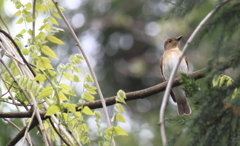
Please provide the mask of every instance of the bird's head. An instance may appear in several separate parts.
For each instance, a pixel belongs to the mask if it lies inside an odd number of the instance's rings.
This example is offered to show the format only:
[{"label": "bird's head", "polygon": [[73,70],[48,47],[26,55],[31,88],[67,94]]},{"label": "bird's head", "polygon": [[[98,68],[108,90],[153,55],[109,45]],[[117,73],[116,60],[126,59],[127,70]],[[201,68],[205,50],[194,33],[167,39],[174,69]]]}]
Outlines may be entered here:
[{"label": "bird's head", "polygon": [[180,43],[180,41],[182,37],[182,34],[181,36],[174,38],[176,37],[170,38],[169,38],[165,41],[164,45],[164,49],[165,51],[168,50],[175,48],[179,48],[178,47]]}]

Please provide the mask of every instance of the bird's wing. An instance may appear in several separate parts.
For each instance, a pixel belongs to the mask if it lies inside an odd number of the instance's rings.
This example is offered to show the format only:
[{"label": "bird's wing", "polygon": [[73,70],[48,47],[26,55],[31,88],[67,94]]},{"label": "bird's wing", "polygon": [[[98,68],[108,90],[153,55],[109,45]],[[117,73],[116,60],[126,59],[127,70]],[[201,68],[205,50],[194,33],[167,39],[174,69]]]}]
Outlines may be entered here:
[{"label": "bird's wing", "polygon": [[[161,57],[160,62],[160,68],[161,74],[163,81],[166,81],[164,77],[163,70],[162,66],[163,68],[163,57]],[[174,102],[176,102],[175,96],[173,92],[171,91],[173,90],[170,90],[170,94]],[[186,60],[186,62],[187,62],[187,61]]]},{"label": "bird's wing", "polygon": [[187,67],[188,73],[189,71],[188,61],[186,57],[184,57],[185,61],[186,61]]}]

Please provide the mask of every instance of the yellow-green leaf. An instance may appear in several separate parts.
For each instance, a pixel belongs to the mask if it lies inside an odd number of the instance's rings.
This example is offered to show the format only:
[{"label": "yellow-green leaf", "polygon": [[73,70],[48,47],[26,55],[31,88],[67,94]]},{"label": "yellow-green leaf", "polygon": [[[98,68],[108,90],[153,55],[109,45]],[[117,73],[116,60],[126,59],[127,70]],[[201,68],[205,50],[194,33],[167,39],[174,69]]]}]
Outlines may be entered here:
[{"label": "yellow-green leaf", "polygon": [[126,123],[125,119],[124,118],[121,113],[117,113],[116,116],[116,120],[120,122]]},{"label": "yellow-green leaf", "polygon": [[65,73],[63,74],[66,79],[71,80],[71,75],[73,75],[69,73]]},{"label": "yellow-green leaf", "polygon": [[42,45],[41,51],[46,55],[55,59],[59,59],[58,58],[54,52],[55,51],[51,51],[53,50],[48,47],[49,46],[44,45],[43,47]]},{"label": "yellow-green leaf", "polygon": [[53,13],[53,16],[57,18],[61,18],[61,16],[57,13]]},{"label": "yellow-green leaf", "polygon": [[60,111],[60,107],[56,105],[51,105],[47,110],[47,111],[45,115],[46,116],[50,116],[54,114],[55,114]]},{"label": "yellow-green leaf", "polygon": [[32,4],[30,2],[26,4],[25,5],[25,10],[30,10],[32,8]]},{"label": "yellow-green leaf", "polygon": [[58,93],[58,94],[61,101],[68,101],[67,97],[61,92]]},{"label": "yellow-green leaf", "polygon": [[125,100],[119,96],[117,96],[116,99],[116,101],[126,104]]},{"label": "yellow-green leaf", "polygon": [[49,19],[52,24],[58,25],[58,23],[54,17],[50,17]]},{"label": "yellow-green leaf", "polygon": [[76,111],[76,109],[77,105],[75,104],[70,104],[62,103],[62,106],[67,108],[70,112],[75,113]]},{"label": "yellow-green leaf", "polygon": [[28,15],[32,13],[30,12],[25,9],[22,11],[24,15]]},{"label": "yellow-green leaf", "polygon": [[42,89],[42,90],[39,96],[38,97],[38,98],[42,98],[52,95],[53,90],[51,86],[49,86],[47,87]]},{"label": "yellow-green leaf", "polygon": [[26,21],[30,23],[31,22],[35,21],[36,20],[32,18],[28,16],[27,18],[26,16]]},{"label": "yellow-green leaf", "polygon": [[98,93],[94,90],[90,89],[86,90],[91,94],[96,94]]},{"label": "yellow-green leaf", "polygon": [[21,18],[15,23],[17,24],[21,24],[23,22],[23,18]]},{"label": "yellow-green leaf", "polygon": [[116,134],[117,135],[123,135],[127,136],[128,135],[120,126],[116,126],[115,128],[114,126],[114,130]]},{"label": "yellow-green leaf", "polygon": [[14,13],[14,15],[18,16],[22,13],[21,12],[19,9],[18,11]]},{"label": "yellow-green leaf", "polygon": [[28,49],[26,49],[26,48],[22,50],[23,55],[28,55],[29,52]]},{"label": "yellow-green leaf", "polygon": [[87,115],[94,115],[94,113],[92,111],[88,106],[84,106],[84,108],[82,110],[83,113]]},{"label": "yellow-green leaf", "polygon": [[62,92],[66,94],[76,96],[72,90],[71,92],[71,89],[68,85],[64,84],[60,84],[60,85],[62,88]]},{"label": "yellow-green leaf", "polygon": [[77,75],[73,75],[73,81],[76,82],[80,82],[80,80],[78,76]]},{"label": "yellow-green leaf", "polygon": [[126,96],[124,91],[123,90],[119,90],[117,93],[117,95],[124,99],[126,99]]},{"label": "yellow-green leaf", "polygon": [[45,40],[46,34],[44,32],[40,32],[35,38],[37,41],[37,39],[41,39],[43,42]]},{"label": "yellow-green leaf", "polygon": [[39,11],[45,11],[46,9],[47,8],[43,5],[39,3],[36,3],[36,10]]},{"label": "yellow-green leaf", "polygon": [[49,32],[50,32],[51,28],[51,25],[49,24],[45,24],[44,27],[45,30]]},{"label": "yellow-green leaf", "polygon": [[84,99],[91,102],[94,102],[95,97],[90,94],[86,92],[84,92],[82,96],[83,98]]},{"label": "yellow-green leaf", "polygon": [[93,82],[93,81],[92,77],[88,74],[86,74],[85,77],[85,81],[88,82]]},{"label": "yellow-green leaf", "polygon": [[44,57],[40,57],[42,56],[38,57],[36,60],[37,66],[37,68],[44,70],[49,69],[53,69],[52,65],[49,63],[51,62],[48,58]]},{"label": "yellow-green leaf", "polygon": [[48,36],[47,38],[50,42],[58,44],[64,44],[64,42],[63,42],[59,39],[54,36]]},{"label": "yellow-green leaf", "polygon": [[119,112],[125,112],[124,108],[123,107],[120,103],[116,103],[115,106],[115,110]]},{"label": "yellow-green leaf", "polygon": [[34,81],[37,81],[41,83],[45,83],[44,82],[46,79],[45,75],[40,74],[36,74],[38,75],[34,78]]}]

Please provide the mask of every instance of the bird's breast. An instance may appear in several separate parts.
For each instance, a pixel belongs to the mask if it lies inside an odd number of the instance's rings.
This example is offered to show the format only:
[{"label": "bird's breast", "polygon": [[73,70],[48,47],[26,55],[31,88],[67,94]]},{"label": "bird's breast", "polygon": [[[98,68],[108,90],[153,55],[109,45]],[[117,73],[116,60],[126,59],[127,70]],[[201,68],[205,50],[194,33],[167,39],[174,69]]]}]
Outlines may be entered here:
[{"label": "bird's breast", "polygon": [[[170,52],[166,54],[162,57],[164,57],[163,62],[163,66],[162,66],[164,78],[167,80],[170,78],[170,75],[172,71],[177,63],[180,55],[179,52]],[[180,72],[188,73],[188,69],[185,59],[182,59],[182,60],[179,66],[178,71],[175,76],[175,77],[180,76],[180,75],[179,71]]]}]

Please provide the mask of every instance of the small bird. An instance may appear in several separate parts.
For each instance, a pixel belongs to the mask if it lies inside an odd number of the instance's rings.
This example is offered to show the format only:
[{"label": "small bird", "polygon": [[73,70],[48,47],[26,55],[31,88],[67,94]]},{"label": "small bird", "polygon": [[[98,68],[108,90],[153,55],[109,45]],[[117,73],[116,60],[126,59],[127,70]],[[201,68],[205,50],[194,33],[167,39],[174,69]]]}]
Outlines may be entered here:
[{"label": "small bird", "polygon": [[[176,38],[170,38],[165,41],[164,46],[164,53],[160,60],[160,67],[163,80],[166,81],[170,78],[171,73],[177,63],[179,58],[181,54],[181,52],[179,49],[180,41],[182,37],[183,36],[180,36]],[[184,90],[179,87],[175,87],[171,89],[170,94],[174,102],[177,102],[178,112],[179,115],[187,115],[191,114],[191,110],[188,104]],[[180,76],[180,72],[187,73],[188,73],[188,62],[186,58],[187,57],[184,57],[181,62],[178,69],[176,74],[175,77],[179,77]]]}]

